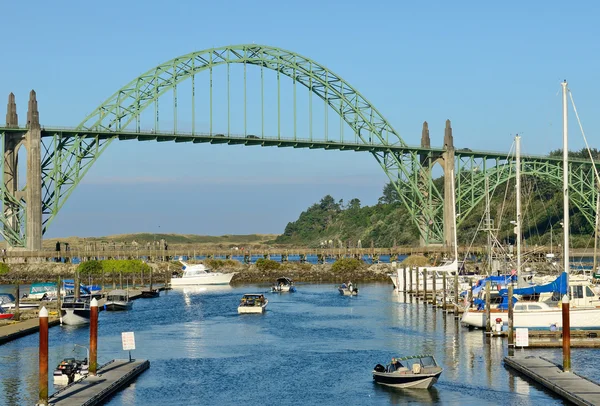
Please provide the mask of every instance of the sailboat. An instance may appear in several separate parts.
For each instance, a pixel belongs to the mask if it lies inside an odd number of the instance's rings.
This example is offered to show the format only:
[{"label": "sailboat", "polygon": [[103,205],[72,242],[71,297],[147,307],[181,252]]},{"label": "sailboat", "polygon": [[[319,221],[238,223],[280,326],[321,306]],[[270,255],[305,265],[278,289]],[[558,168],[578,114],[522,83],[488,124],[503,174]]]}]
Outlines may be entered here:
[{"label": "sailboat", "polygon": [[[570,259],[569,254],[569,231],[568,158],[568,145],[567,82],[562,82],[563,94],[563,199],[564,209],[563,214],[564,236],[564,251],[563,255],[564,265],[563,274],[558,278],[563,281],[555,292],[560,295],[568,293],[574,298],[585,291],[587,297],[591,290],[580,284],[569,284]],[[513,326],[517,328],[546,329],[552,326],[562,328],[562,308],[555,306],[551,306],[544,302],[533,302],[517,301],[514,306],[513,319]],[[590,294],[588,306],[569,308],[570,328],[579,329],[600,329],[600,309],[597,305],[597,298]],[[467,326],[483,327],[484,316],[482,311],[467,310],[460,321]],[[490,320],[494,319],[501,323],[508,322],[508,309],[497,308],[493,311]],[[535,289],[540,287],[533,287],[525,289],[533,289],[535,294]],[[520,266],[520,256],[517,262]],[[525,295],[530,292],[521,292]],[[520,227],[515,231],[520,232]]]}]

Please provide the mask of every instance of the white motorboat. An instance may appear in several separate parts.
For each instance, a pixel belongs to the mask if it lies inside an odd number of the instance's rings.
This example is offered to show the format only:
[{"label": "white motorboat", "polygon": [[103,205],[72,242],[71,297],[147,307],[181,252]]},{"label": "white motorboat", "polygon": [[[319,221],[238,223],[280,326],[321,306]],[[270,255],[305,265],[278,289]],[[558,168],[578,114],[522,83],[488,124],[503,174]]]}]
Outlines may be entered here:
[{"label": "white motorboat", "polygon": [[80,298],[71,295],[65,296],[62,300],[61,310],[61,324],[70,325],[82,325],[90,323],[90,313],[91,315],[90,307],[91,295],[82,295]]},{"label": "white motorboat", "polygon": [[182,260],[180,260],[183,266],[183,275],[180,277],[171,277],[171,287],[195,285],[224,285],[229,284],[235,273],[230,273],[212,272],[209,268],[202,264],[190,265]]},{"label": "white motorboat", "polygon": [[374,381],[379,384],[396,388],[404,388],[427,389],[436,383],[443,370],[437,363],[432,355],[419,355],[410,357],[396,358],[392,358],[392,361],[386,366],[377,364],[372,372]]},{"label": "white motorboat", "polygon": [[65,386],[78,380],[88,375],[89,371],[88,359],[79,360],[72,358],[66,358],[61,361],[53,372],[53,379],[54,385]]},{"label": "white motorboat", "polygon": [[240,301],[238,308],[238,314],[245,314],[256,313],[260,314],[265,312],[268,301],[263,294],[245,294]]},{"label": "white motorboat", "polygon": [[358,287],[357,287],[350,282],[348,284],[344,283],[341,284],[338,288],[339,293],[344,296],[357,296],[359,291]]},{"label": "white motorboat", "polygon": [[284,292],[296,292],[296,286],[295,288],[294,283],[291,278],[285,277],[281,277],[276,280],[276,281],[272,287],[271,292],[279,293]]},{"label": "white motorboat", "polygon": [[117,311],[130,310],[133,305],[133,301],[129,297],[128,291],[120,289],[116,289],[109,292],[107,295],[106,301],[104,306],[107,311]]}]

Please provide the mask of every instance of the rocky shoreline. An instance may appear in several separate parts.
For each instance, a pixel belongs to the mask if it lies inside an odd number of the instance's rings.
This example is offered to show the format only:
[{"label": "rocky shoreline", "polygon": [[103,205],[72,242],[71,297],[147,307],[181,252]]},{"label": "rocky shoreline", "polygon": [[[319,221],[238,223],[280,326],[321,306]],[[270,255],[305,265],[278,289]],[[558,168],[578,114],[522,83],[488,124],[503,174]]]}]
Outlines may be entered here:
[{"label": "rocky shoreline", "polygon": [[[296,282],[329,283],[338,283],[352,281],[356,283],[375,282],[391,282],[388,276],[393,270],[391,264],[375,264],[351,271],[333,272],[331,264],[314,264],[284,263],[277,269],[262,269],[253,264],[249,265],[240,263],[228,265],[216,270],[227,273],[236,272],[230,284],[237,285],[252,283],[273,283],[278,277],[285,276],[290,277]],[[78,265],[58,263],[33,263],[31,264],[12,264],[9,272],[0,276],[0,284],[13,284],[17,281],[22,284],[27,284],[37,282],[56,281],[58,277],[73,279]],[[148,263],[153,269],[153,283],[163,283],[173,271],[179,271],[181,267],[178,263]],[[130,285],[143,283],[148,285],[149,275],[123,275],[123,279],[127,276]],[[82,283],[101,283],[101,276],[82,277]],[[104,279],[106,284],[112,284],[113,275],[105,274]],[[118,274],[114,277],[118,279]]]}]

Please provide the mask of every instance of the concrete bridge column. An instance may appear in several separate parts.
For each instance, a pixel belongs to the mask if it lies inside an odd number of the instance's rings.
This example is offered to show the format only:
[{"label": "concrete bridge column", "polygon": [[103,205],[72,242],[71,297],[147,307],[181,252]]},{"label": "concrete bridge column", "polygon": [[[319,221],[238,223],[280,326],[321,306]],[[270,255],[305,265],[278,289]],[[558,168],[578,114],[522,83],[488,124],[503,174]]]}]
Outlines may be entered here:
[{"label": "concrete bridge column", "polygon": [[[426,154],[422,154],[419,156],[421,165],[420,182],[419,181],[420,192],[431,209],[432,203],[430,192],[428,189],[429,181],[431,177],[431,158]],[[428,124],[425,120],[422,127],[421,148],[430,148],[430,138]],[[428,230],[429,228],[428,220],[425,215],[421,215],[419,219],[419,230]],[[420,246],[425,246],[429,243],[422,233],[420,233]]]},{"label": "concrete bridge column", "polygon": [[444,246],[448,248],[453,248],[454,244],[455,221],[454,218],[454,191],[452,185],[452,176],[455,176],[454,172],[455,162],[455,152],[451,124],[450,120],[447,120],[446,123],[444,139],[444,153],[442,154],[444,174]]},{"label": "concrete bridge column", "polygon": [[[18,190],[18,151],[23,142],[25,133],[17,134],[12,133],[10,134],[5,134],[4,141],[4,167],[3,180],[7,194],[18,200],[24,199],[24,193]],[[7,234],[20,234],[18,219],[19,206],[15,204],[6,196],[3,203],[4,207],[4,215],[7,220],[5,225]],[[18,128],[18,117],[16,109],[15,96],[11,92],[8,98],[6,121],[6,127],[14,128]],[[8,248],[12,245],[9,240]]]},{"label": "concrete bridge column", "polygon": [[27,150],[27,171],[26,204],[26,250],[41,250],[42,246],[42,185],[41,162],[41,127],[39,121],[39,115],[35,91],[33,89],[30,94],[27,117],[27,125],[28,131],[25,135],[25,139]]}]

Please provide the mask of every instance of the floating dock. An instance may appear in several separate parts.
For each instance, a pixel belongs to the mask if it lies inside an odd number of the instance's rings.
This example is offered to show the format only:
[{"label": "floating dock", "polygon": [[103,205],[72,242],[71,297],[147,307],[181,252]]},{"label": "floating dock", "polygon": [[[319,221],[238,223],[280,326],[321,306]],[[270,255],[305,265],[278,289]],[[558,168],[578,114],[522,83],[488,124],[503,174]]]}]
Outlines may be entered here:
[{"label": "floating dock", "polygon": [[75,382],[56,392],[49,397],[49,405],[62,405],[66,406],[83,405],[89,406],[101,404],[104,404],[106,399],[112,396],[126,386],[139,375],[144,371],[149,368],[150,364],[148,360],[137,360],[115,359],[99,367],[96,376],[87,376]]},{"label": "floating dock", "polygon": [[541,357],[533,356],[508,356],[504,358],[505,364],[523,374],[534,381],[546,387],[565,399],[577,405],[600,405],[600,385],[591,381],[572,372],[563,372],[562,368],[551,362]]},{"label": "floating dock", "polygon": [[[37,333],[39,330],[39,320],[36,316],[36,318],[29,319],[21,322],[17,322],[10,324],[5,325],[0,328],[0,345],[30,334]],[[54,317],[49,320],[49,327],[55,326],[59,324],[59,317]]]}]

